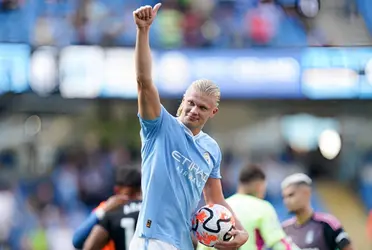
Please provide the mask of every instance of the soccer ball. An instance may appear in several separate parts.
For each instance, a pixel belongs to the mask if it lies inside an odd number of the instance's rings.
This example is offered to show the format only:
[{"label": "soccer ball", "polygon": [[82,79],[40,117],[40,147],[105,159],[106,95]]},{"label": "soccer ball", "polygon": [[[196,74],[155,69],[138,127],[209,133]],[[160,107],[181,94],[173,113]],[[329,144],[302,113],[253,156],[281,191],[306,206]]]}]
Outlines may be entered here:
[{"label": "soccer ball", "polygon": [[192,220],[192,230],[195,236],[201,244],[212,247],[219,241],[228,241],[233,237],[227,233],[235,226],[235,222],[233,217],[231,213],[228,209],[221,205],[214,204],[202,207],[197,211]]}]

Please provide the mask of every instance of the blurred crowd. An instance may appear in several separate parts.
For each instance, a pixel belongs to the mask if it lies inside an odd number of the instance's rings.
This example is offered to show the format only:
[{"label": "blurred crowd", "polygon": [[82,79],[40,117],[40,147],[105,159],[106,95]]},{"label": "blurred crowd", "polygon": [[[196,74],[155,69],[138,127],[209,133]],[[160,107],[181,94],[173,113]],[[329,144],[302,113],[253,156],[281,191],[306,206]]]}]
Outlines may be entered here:
[{"label": "blurred crowd", "polygon": [[[3,244],[9,244],[11,249],[35,249],[39,250],[48,249],[72,249],[71,239],[72,232],[93,208],[113,194],[113,175],[115,167],[121,165],[138,166],[138,157],[132,155],[127,148],[120,147],[109,150],[102,147],[94,152],[90,152],[81,148],[74,148],[60,151],[55,159],[55,163],[51,170],[41,175],[30,175],[19,180],[11,181],[9,177],[2,174],[0,193],[0,211],[2,215],[0,219],[0,250]],[[16,168],[10,154],[4,152],[0,165],[0,172],[5,168]]]},{"label": "blurred crowd", "polygon": [[[243,48],[249,46],[301,46],[312,45],[323,46],[332,44],[331,39],[326,36],[320,27],[316,26],[312,19],[300,14],[294,0],[162,0],[162,9],[159,13],[152,32],[151,37],[153,47],[165,49],[206,47],[213,48]],[[104,46],[133,46],[135,42],[135,28],[132,18],[132,11],[144,4],[154,5],[158,1],[150,0],[39,0],[34,1],[8,0],[1,1],[0,16],[1,25],[0,36],[0,42],[26,42],[35,46],[46,45],[64,46],[72,44],[96,44]],[[345,0],[345,16],[358,15],[354,0]],[[316,0],[300,0],[306,2]]]}]

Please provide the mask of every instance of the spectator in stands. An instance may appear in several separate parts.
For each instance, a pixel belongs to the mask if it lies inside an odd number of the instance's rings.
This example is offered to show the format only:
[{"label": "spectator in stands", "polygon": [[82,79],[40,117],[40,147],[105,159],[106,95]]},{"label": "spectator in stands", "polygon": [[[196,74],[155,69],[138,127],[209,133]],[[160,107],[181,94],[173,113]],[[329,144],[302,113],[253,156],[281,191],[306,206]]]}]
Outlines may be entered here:
[{"label": "spectator in stands", "polygon": [[262,0],[257,7],[247,12],[245,19],[249,39],[253,45],[269,45],[277,34],[278,28],[279,22],[280,24],[281,14],[277,6],[273,0]]},{"label": "spectator in stands", "polygon": [[182,24],[183,16],[180,7],[177,2],[168,0],[166,1],[162,1],[162,11],[158,14],[157,18],[157,22],[155,22],[155,27],[157,35],[158,33],[157,40],[159,45],[164,48],[178,48],[182,46],[183,42],[183,37],[181,25]]}]

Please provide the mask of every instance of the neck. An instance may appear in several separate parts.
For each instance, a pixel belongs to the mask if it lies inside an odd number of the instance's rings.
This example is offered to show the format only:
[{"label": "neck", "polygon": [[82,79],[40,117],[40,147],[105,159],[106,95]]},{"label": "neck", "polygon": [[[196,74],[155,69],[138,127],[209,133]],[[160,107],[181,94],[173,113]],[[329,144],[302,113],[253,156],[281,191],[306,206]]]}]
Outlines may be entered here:
[{"label": "neck", "polygon": [[201,131],[201,129],[194,129],[192,130],[191,128],[190,130],[194,136],[198,135]]},{"label": "neck", "polygon": [[300,224],[300,225],[305,223],[312,217],[313,213],[313,209],[309,206],[302,209],[300,209],[300,210],[296,212],[296,215],[297,223]]}]

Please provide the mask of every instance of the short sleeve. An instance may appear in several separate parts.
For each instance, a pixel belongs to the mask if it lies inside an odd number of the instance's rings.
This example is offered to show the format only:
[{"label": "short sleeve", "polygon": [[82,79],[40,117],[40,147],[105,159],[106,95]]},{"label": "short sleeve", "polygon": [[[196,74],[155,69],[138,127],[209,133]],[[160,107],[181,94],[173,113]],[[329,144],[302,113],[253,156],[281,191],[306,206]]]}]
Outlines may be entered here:
[{"label": "short sleeve", "polygon": [[220,149],[218,149],[218,155],[217,159],[214,164],[212,171],[209,176],[210,178],[221,179],[220,167],[221,163],[222,155]]},{"label": "short sleeve", "polygon": [[259,231],[264,240],[266,245],[269,247],[271,247],[285,238],[285,234],[275,211],[271,204],[267,203],[267,207],[260,224]]},{"label": "short sleeve", "polygon": [[138,114],[139,122],[140,120],[141,132],[141,137],[146,140],[148,140],[156,137],[158,134],[162,125],[166,119],[166,116],[171,116],[165,109],[161,104],[161,109],[160,116],[153,120],[146,120],[142,118],[141,118],[140,114]]},{"label": "short sleeve", "polygon": [[350,243],[349,237],[342,227],[334,228],[330,227],[332,226],[324,222],[324,229],[325,237],[328,243],[332,249],[342,249],[349,245]]}]

